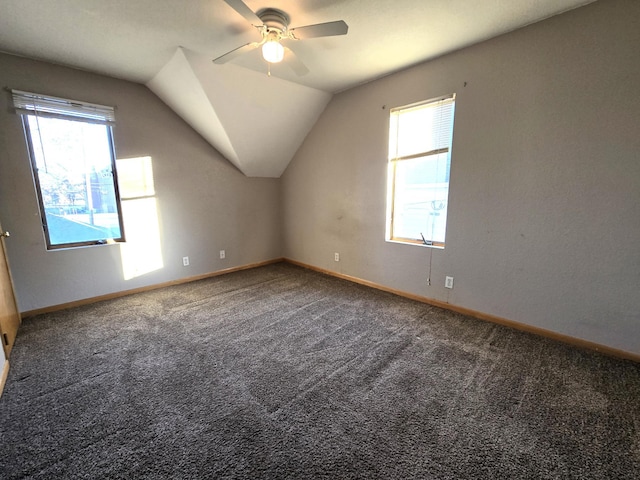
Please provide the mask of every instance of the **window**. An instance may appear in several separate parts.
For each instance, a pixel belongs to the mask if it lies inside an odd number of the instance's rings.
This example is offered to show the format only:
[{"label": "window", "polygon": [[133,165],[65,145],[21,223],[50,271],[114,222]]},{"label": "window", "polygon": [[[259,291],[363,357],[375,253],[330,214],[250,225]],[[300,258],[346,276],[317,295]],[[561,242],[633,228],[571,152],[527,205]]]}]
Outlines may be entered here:
[{"label": "window", "polygon": [[123,225],[117,183],[111,125],[114,120],[114,108],[13,90],[12,95],[17,112],[22,115],[47,248],[52,249],[101,244],[124,241]]},{"label": "window", "polygon": [[403,107],[392,109],[390,113],[387,220],[387,240],[408,243],[444,247],[448,204],[455,95]]}]

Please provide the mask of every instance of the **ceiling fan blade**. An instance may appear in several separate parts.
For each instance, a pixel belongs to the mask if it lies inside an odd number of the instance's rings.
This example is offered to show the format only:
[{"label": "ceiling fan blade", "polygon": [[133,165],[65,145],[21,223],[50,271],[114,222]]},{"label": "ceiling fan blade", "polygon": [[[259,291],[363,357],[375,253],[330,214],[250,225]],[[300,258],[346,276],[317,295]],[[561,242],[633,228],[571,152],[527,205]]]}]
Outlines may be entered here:
[{"label": "ceiling fan blade", "polygon": [[312,25],[295,28],[289,30],[294,39],[303,39],[321,37],[343,35],[348,33],[348,26],[344,21],[340,20],[341,21],[336,21]]},{"label": "ceiling fan blade", "polygon": [[235,58],[240,55],[252,50],[259,46],[260,44],[255,42],[251,42],[228,52],[217,58],[213,60],[213,63],[218,64],[223,64]]},{"label": "ceiling fan blade", "polygon": [[262,25],[262,20],[241,0],[224,0],[227,4],[243,17],[250,23],[255,26]]},{"label": "ceiling fan blade", "polygon": [[284,63],[299,76],[303,76],[309,73],[309,70],[299,58],[292,50],[285,46],[285,59]]}]

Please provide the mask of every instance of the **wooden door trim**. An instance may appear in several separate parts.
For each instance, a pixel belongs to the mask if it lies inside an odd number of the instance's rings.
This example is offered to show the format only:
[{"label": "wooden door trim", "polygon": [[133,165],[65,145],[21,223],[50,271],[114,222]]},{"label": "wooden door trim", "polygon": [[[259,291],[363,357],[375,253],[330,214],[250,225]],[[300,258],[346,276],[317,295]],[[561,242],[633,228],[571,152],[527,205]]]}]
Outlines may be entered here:
[{"label": "wooden door trim", "polygon": [[8,375],[9,369],[9,361],[5,359],[2,372],[0,375],[0,396],[1,398],[2,394]]},{"label": "wooden door trim", "polygon": [[[4,297],[6,293],[11,294],[6,298],[12,300],[15,313],[15,318],[13,314],[7,315],[5,319],[9,322],[9,325],[5,324],[0,330],[0,340],[4,353],[4,357],[8,360],[17,336],[17,332],[22,321],[22,316],[19,310],[17,298],[15,292],[14,284],[9,261],[6,249],[6,245],[4,236],[0,238],[0,263],[4,264],[2,268],[6,268],[8,280],[8,285],[2,285],[2,291],[0,292]],[[5,334],[10,334],[10,344],[5,344]],[[15,332],[13,332],[13,323],[16,318],[18,323],[15,326]],[[0,232],[3,231],[1,224],[0,226]],[[8,312],[10,310],[7,304]]]}]

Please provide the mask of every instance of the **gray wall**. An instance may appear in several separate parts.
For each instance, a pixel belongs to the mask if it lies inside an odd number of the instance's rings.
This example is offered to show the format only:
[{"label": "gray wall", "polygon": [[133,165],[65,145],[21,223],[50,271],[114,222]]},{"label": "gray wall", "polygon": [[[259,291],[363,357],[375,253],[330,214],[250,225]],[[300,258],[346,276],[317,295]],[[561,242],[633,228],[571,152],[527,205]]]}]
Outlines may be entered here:
[{"label": "gray wall", "polygon": [[[640,350],[640,59],[640,1],[604,0],[336,95],[282,177],[286,257],[400,290],[639,354]],[[439,250],[384,242],[388,122],[388,109],[454,92],[457,96],[446,250]],[[444,275],[455,277],[454,290],[444,289]],[[432,286],[426,285],[430,256],[432,260]],[[340,263],[334,262],[333,252],[341,253]]]},{"label": "gray wall", "polygon": [[[183,278],[282,256],[423,296],[640,354],[640,248],[640,97],[638,93],[640,29],[640,2],[629,0],[601,0],[593,4],[335,96],[280,180],[245,178],[143,86],[62,67],[0,54],[0,85],[117,106],[116,149],[119,158],[151,155],[153,163],[163,268],[125,281],[120,246],[105,246],[46,252],[20,118],[11,112],[9,93],[0,92],[0,221],[13,234],[7,245],[20,309],[24,311]],[[452,92],[457,93],[447,245],[445,251],[384,242],[388,119],[388,109]],[[455,277],[455,289],[444,289],[444,275]],[[432,285],[426,285],[430,258],[432,262]],[[190,257],[192,266],[183,268],[181,258]],[[218,259],[218,250],[226,249],[227,260]],[[341,262],[333,262],[333,252],[341,253]]]},{"label": "gray wall", "polygon": [[[121,246],[113,245],[54,251],[46,251],[20,116],[12,113],[10,95],[7,91],[0,92],[0,219],[4,228],[13,234],[6,243],[20,310],[24,311],[212,272],[223,269],[272,259],[282,256],[279,180],[246,178],[225,160],[197,134],[144,86],[58,66],[0,54],[0,86],[13,88],[115,106],[117,122],[114,133],[117,158],[152,156],[158,218],[160,246],[163,268],[126,280],[123,274]],[[182,256],[190,256],[191,266],[182,267]],[[226,260],[219,260],[219,249],[226,249]]]}]

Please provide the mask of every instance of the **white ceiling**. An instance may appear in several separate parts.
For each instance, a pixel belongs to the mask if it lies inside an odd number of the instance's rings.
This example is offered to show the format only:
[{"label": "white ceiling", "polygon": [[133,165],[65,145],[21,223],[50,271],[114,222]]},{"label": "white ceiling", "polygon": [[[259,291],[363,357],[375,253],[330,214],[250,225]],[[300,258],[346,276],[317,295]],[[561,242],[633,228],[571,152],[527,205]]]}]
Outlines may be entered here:
[{"label": "white ceiling", "polygon": [[[272,88],[264,79],[256,80],[255,71],[266,73],[266,65],[255,51],[234,60],[232,65],[201,66],[202,59],[213,59],[235,48],[260,38],[258,31],[222,0],[0,0],[0,50],[146,84],[248,176],[279,176],[301,142],[298,134],[281,154],[290,157],[277,160],[261,159],[256,151],[236,139],[243,132],[228,124],[239,124],[225,113],[238,98],[214,100],[208,108],[209,114],[178,108],[176,96],[181,89],[193,85],[194,75],[207,97],[212,91],[207,85],[224,83],[221,77],[232,75],[251,83],[253,91]],[[300,94],[300,85],[311,88],[305,92],[312,106],[302,123],[306,125],[315,120],[326,104],[318,101],[322,92],[334,93],[583,5],[595,0],[245,0],[254,12],[267,7],[278,8],[287,12],[294,27],[343,19],[350,26],[347,36],[286,41],[311,72],[300,78],[284,65],[277,65],[271,70],[274,76],[292,83],[288,88]],[[306,106],[303,100],[289,115],[283,115],[281,105],[276,104],[262,116],[290,120],[278,122],[281,141],[286,141],[286,134],[299,120],[296,116]],[[174,81],[167,78],[166,71],[174,69],[178,52],[189,52],[183,58],[200,59],[182,63],[190,72],[177,73],[173,87],[159,84]],[[280,82],[275,97],[287,103],[287,82]],[[202,131],[210,129],[209,121],[220,131],[209,138]],[[254,118],[252,108],[245,110],[246,120]],[[258,100],[254,107],[262,111],[265,107]],[[189,77],[183,86],[178,79]],[[262,162],[265,166],[248,168]],[[234,69],[244,72],[228,74]]]}]

